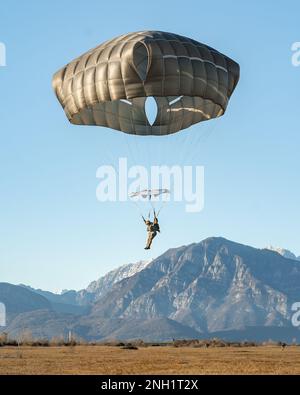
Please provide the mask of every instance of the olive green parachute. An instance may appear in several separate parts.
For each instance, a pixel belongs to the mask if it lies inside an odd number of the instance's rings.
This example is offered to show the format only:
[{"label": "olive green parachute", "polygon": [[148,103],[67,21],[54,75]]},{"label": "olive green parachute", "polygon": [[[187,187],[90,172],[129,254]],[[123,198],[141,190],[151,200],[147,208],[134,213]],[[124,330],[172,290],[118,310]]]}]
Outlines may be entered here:
[{"label": "olive green parachute", "polygon": [[[231,96],[239,80],[239,66],[236,62],[212,48],[189,38],[175,34],[156,31],[142,31],[121,36],[106,42],[77,58],[56,73],[53,78],[53,86],[58,99],[71,123],[79,125],[99,125],[137,135],[164,135],[174,133],[199,122],[215,118],[224,114]],[[149,123],[145,110],[145,100],[152,95],[157,104],[157,115],[153,124]]]}]

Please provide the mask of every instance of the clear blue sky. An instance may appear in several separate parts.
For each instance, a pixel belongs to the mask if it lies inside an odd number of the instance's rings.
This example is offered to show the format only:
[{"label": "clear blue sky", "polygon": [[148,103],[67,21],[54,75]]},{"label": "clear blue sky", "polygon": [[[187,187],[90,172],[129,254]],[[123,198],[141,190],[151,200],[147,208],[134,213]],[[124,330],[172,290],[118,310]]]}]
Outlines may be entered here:
[{"label": "clear blue sky", "polygon": [[[199,214],[186,214],[181,204],[170,204],[161,215],[162,233],[155,241],[150,256],[155,257],[168,248],[199,241],[210,236],[223,236],[232,240],[260,247],[270,244],[286,247],[300,255],[300,184],[299,180],[300,160],[299,150],[300,142],[300,69],[291,65],[291,44],[300,40],[299,22],[300,6],[298,1],[198,1],[116,1],[81,0],[21,1],[12,0],[1,3],[0,39],[7,47],[7,67],[0,69],[0,178],[0,281],[23,283],[52,290],[67,288],[81,288],[116,266],[149,257],[143,249],[145,230],[133,205],[126,203],[99,203],[94,195],[97,186],[96,169],[110,157],[115,158],[126,149],[126,141],[115,132],[103,128],[77,127],[69,124],[52,91],[51,79],[54,72],[78,55],[106,40],[127,32],[147,29],[169,31],[188,36],[214,47],[238,61],[241,66],[241,79],[225,116],[216,121],[210,134],[196,145],[191,144],[189,162],[205,166],[205,209]],[[183,149],[180,140],[176,143],[160,147],[170,163]],[[191,139],[199,132],[210,130],[209,126],[196,125],[191,130]],[[145,155],[143,143],[138,155]]]}]

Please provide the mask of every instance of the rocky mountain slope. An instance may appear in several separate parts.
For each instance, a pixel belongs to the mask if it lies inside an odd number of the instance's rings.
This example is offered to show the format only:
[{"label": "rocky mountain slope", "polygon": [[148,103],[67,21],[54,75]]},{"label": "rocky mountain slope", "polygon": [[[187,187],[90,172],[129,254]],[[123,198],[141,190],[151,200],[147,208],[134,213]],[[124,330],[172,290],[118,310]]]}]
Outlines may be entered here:
[{"label": "rocky mountain slope", "polygon": [[284,258],[277,253],[267,250],[260,250],[239,244],[220,238],[209,238],[200,243],[188,246],[170,250],[150,263],[145,269],[131,277],[115,284],[110,291],[93,306],[91,316],[97,318],[121,318],[148,319],[166,317],[191,327],[201,332],[207,332],[241,328],[252,325],[257,326],[284,326],[289,324],[290,314],[290,304],[299,299],[300,291],[300,262]]},{"label": "rocky mountain slope", "polygon": [[112,287],[116,283],[126,278],[128,278],[145,269],[150,262],[151,261],[138,261],[140,262],[123,265],[101,277],[97,281],[93,281],[86,289],[82,290],[77,293],[76,300],[78,304],[83,305],[89,304],[97,301],[107,293]]},{"label": "rocky mountain slope", "polygon": [[[172,249],[150,262],[141,262],[135,265],[125,265],[111,272],[75,295],[71,302],[90,306],[79,315],[57,309],[58,300],[48,295],[49,306],[42,306],[32,311],[25,310],[14,318],[9,324],[7,330],[15,335],[23,328],[31,330],[35,335],[51,337],[65,333],[70,329],[80,336],[90,339],[112,339],[143,338],[149,340],[168,340],[172,338],[208,337],[213,333],[222,333],[228,331],[235,336],[242,333],[255,333],[254,328],[266,328],[261,332],[263,337],[275,333],[273,328],[282,328],[282,336],[287,330],[287,337],[291,332],[291,305],[300,298],[300,262],[293,259],[287,259],[277,252],[266,249],[257,249],[220,238],[209,238],[199,243]],[[45,292],[42,297],[47,301]]]}]

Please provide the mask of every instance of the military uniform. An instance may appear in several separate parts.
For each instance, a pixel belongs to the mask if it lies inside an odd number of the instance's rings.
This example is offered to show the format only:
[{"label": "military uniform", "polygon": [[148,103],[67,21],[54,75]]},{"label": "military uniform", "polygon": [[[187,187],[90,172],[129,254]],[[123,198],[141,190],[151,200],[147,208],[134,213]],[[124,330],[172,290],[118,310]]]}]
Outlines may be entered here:
[{"label": "military uniform", "polygon": [[148,234],[147,241],[145,249],[150,249],[153,240],[156,236],[158,231],[159,233],[160,231],[160,230],[157,217],[155,215],[154,220],[154,222],[152,222],[148,220],[146,222],[145,218],[144,221],[147,226],[147,230]]}]

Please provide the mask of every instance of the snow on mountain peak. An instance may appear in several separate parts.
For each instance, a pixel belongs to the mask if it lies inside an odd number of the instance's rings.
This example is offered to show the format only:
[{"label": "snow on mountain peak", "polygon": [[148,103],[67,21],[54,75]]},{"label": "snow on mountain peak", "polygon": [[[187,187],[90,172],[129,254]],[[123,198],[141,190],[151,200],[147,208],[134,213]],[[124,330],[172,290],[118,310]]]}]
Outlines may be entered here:
[{"label": "snow on mountain peak", "polygon": [[288,250],[283,248],[271,246],[271,245],[265,248],[268,250],[270,250],[278,253],[282,256],[288,259],[299,260],[300,262],[300,257],[297,257],[295,254]]},{"label": "snow on mountain peak", "polygon": [[126,264],[119,267],[109,272],[105,275],[97,280],[92,282],[85,290],[81,291],[82,294],[88,293],[90,294],[94,294],[93,298],[97,299],[110,289],[112,285],[124,279],[132,276],[144,269],[153,260],[148,260],[146,261],[139,261],[135,263]]}]

